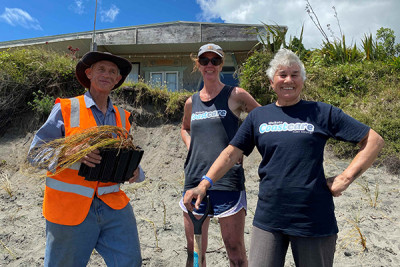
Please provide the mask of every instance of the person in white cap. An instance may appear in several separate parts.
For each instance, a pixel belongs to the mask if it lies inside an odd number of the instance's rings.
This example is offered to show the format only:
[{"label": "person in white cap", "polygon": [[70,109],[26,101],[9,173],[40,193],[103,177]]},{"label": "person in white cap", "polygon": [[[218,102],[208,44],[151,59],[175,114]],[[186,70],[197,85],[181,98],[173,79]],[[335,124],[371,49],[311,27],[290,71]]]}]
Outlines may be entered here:
[{"label": "person in white cap", "polygon": [[[184,192],[198,185],[201,180],[210,180],[204,175],[208,170],[213,162],[234,136],[239,127],[239,117],[242,112],[249,112],[260,105],[256,101],[248,92],[241,88],[223,84],[220,79],[220,74],[224,61],[224,52],[220,46],[211,43],[201,46],[197,55],[194,59],[194,68],[200,72],[203,78],[204,86],[200,91],[187,99],[184,109],[184,114],[181,131],[181,136],[188,149],[188,154],[185,164],[185,177]],[[247,266],[247,259],[244,241],[244,229],[247,204],[245,188],[244,184],[245,180],[242,159],[229,170],[227,174],[210,188],[207,192],[210,199],[212,210],[212,216],[218,217],[222,236],[225,245],[231,266]],[[181,199],[180,204],[183,211],[185,231],[186,235],[188,256],[186,266],[193,266],[194,236],[193,224]],[[203,267],[206,263],[205,256],[208,236],[209,218],[203,223],[202,232],[202,250]],[[206,211],[203,203],[200,208],[193,213],[199,217]]]},{"label": "person in white cap", "polygon": [[[43,266],[82,267],[86,266],[94,249],[102,256],[108,266],[141,266],[142,261],[135,217],[127,196],[120,188],[119,183],[109,182],[88,181],[78,174],[79,167],[74,165],[56,174],[49,170],[47,174],[43,205],[43,214],[46,219],[46,248]],[[127,60],[109,53],[97,52],[89,52],[83,56],[76,66],[76,77],[83,87],[90,89],[84,94],[73,98],[65,99],[58,98],[49,117],[42,127],[38,130],[31,145],[28,157],[31,162],[35,162],[37,148],[43,143],[75,134],[88,128],[103,125],[110,125],[122,127],[129,131],[130,127],[130,113],[113,105],[109,96],[110,92],[121,85],[131,70],[131,63]],[[89,167],[93,167],[101,162],[99,151],[95,150],[84,157],[79,164],[85,164]],[[145,173],[138,167],[129,182],[143,181]],[[50,165],[47,169],[54,170]]]},{"label": "person in white cap", "polygon": [[[235,136],[213,164],[206,174],[211,180],[203,180],[196,188],[186,191],[184,202],[188,210],[199,206],[208,189],[218,182],[219,178],[244,155],[249,155],[255,147],[262,157],[258,171],[260,183],[256,210],[254,215],[249,254],[249,267],[284,267],[289,244],[296,267],[333,267],[338,229],[333,198],[341,195],[357,177],[361,176],[373,163],[384,145],[384,139],[371,128],[348,115],[338,108],[326,103],[301,99],[306,75],[304,65],[294,52],[283,48],[276,53],[266,72],[271,86],[277,96],[275,102],[256,109],[247,116]],[[348,166],[338,175],[327,178],[324,172],[324,149],[329,138],[359,144],[360,149]],[[196,202],[192,204],[194,197]]]}]

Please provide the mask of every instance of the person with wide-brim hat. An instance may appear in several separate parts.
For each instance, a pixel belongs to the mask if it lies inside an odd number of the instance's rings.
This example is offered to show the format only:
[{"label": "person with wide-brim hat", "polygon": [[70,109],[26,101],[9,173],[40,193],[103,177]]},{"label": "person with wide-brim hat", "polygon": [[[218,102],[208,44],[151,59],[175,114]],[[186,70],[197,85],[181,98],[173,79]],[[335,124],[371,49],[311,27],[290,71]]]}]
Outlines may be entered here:
[{"label": "person with wide-brim hat", "polygon": [[109,61],[113,63],[118,67],[121,78],[119,82],[112,88],[115,89],[121,86],[130,72],[132,68],[131,63],[127,59],[117,56],[110,54],[112,53],[104,52],[93,51],[87,53],[81,58],[76,66],[76,71],[75,73],[78,80],[83,87],[90,89],[90,80],[85,73],[86,69],[90,68],[92,65],[100,61]]},{"label": "person with wide-brim hat", "polygon": [[[43,266],[86,266],[94,248],[102,256],[108,266],[141,266],[142,261],[136,221],[129,199],[121,189],[118,183],[110,182],[88,181],[77,173],[81,163],[93,168],[102,161],[100,152],[95,150],[82,158],[78,164],[56,173],[53,166],[48,166],[49,171],[47,174],[43,208],[43,214],[46,219],[46,248]],[[80,59],[76,67],[76,76],[79,82],[88,90],[82,95],[68,99],[57,99],[49,117],[42,127],[38,130],[31,145],[27,158],[34,164],[38,158],[35,152],[40,145],[49,141],[78,134],[88,128],[104,125],[110,125],[124,128],[129,131],[130,127],[130,113],[113,105],[109,95],[111,91],[121,85],[131,70],[131,63],[124,58],[104,52],[89,52]],[[144,180],[144,173],[138,166],[129,182],[139,182]],[[73,148],[72,154],[81,149],[85,149],[85,143],[81,146]]]}]

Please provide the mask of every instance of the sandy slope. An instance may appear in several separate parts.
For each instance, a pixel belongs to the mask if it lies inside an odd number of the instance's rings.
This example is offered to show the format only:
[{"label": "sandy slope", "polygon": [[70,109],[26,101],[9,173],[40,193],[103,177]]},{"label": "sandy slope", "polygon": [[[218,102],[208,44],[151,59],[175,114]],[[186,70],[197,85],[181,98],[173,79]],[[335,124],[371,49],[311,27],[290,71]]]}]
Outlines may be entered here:
[{"label": "sandy slope", "polygon": [[[182,213],[178,205],[183,185],[183,165],[186,155],[186,149],[179,136],[179,124],[167,124],[153,128],[136,127],[134,136],[138,143],[145,151],[142,165],[148,177],[146,181],[140,184],[122,186],[131,199],[136,216],[140,236],[143,260],[143,266],[184,266],[186,256],[184,231],[182,223]],[[387,174],[383,168],[372,168],[346,191],[343,196],[335,199],[337,217],[340,230],[334,266],[400,266],[400,202],[399,177]],[[42,266],[45,244],[45,223],[41,213],[41,204],[44,186],[42,180],[28,173],[21,165],[33,134],[21,134],[13,135],[9,132],[0,139],[0,176],[9,178],[12,194],[11,198],[4,188],[0,193],[0,266]],[[257,167],[259,162],[259,155],[255,152],[244,161],[247,178],[248,210],[246,221],[245,238],[247,249],[250,239],[251,225],[257,199],[258,187]],[[219,231],[218,221],[213,220],[210,226],[209,239],[209,247],[207,257],[208,266],[229,266]],[[334,175],[344,169],[348,163],[334,158],[326,153],[326,175]],[[104,262],[95,251],[88,266],[105,266]],[[357,226],[366,240],[367,250],[363,251]],[[289,252],[286,266],[294,266]],[[379,192],[376,202],[375,192]],[[372,207],[376,203],[378,207]]]}]

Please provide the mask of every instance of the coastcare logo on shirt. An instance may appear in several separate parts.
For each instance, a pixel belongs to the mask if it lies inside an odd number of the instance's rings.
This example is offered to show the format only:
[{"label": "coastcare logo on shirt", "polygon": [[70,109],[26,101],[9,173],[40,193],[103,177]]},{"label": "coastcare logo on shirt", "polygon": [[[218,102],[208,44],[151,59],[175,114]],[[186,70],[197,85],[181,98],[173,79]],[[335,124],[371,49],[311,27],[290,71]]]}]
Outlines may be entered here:
[{"label": "coastcare logo on shirt", "polygon": [[214,110],[216,111],[207,112],[209,111],[197,112],[191,115],[191,121],[197,120],[201,120],[211,118],[216,118],[225,117],[227,112],[226,110]]},{"label": "coastcare logo on shirt", "polygon": [[281,123],[271,122],[269,123],[264,123],[260,125],[259,130],[260,134],[271,132],[283,132],[287,131],[296,132],[301,132],[312,133],[314,130],[314,125],[307,123],[289,123],[285,122]]}]

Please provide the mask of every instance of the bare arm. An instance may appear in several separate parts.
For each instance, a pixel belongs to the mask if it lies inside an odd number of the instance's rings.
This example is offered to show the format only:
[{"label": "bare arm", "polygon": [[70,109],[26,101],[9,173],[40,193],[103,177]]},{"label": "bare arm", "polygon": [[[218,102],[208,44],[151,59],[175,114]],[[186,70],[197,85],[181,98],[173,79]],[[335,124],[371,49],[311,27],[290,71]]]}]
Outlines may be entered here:
[{"label": "bare arm", "polygon": [[[229,144],[220,154],[218,158],[214,162],[210,168],[206,175],[215,183],[217,181],[242,157],[243,151],[236,147]],[[193,210],[193,206],[191,202],[194,197],[196,200],[195,207],[198,209],[202,200],[206,194],[207,189],[212,185],[206,180],[202,180],[197,187],[186,191],[183,201],[187,209],[191,211]]]},{"label": "bare arm", "polygon": [[228,102],[229,108],[239,117],[241,112],[245,112],[249,113],[251,111],[255,108],[261,106],[247,91],[242,88],[238,87],[235,87],[232,92]]},{"label": "bare arm", "polygon": [[192,108],[192,98],[190,97],[186,100],[184,108],[184,112],[181,129],[181,137],[183,141],[187,147],[188,150],[190,146],[191,137],[190,136],[190,127]]},{"label": "bare arm", "polygon": [[329,178],[327,182],[333,196],[337,197],[341,195],[343,191],[347,189],[350,184],[370,167],[383,147],[384,145],[384,141],[382,137],[377,133],[374,130],[370,129],[366,136],[362,139],[358,145],[360,146],[360,150],[350,164],[342,173],[337,176]]}]

